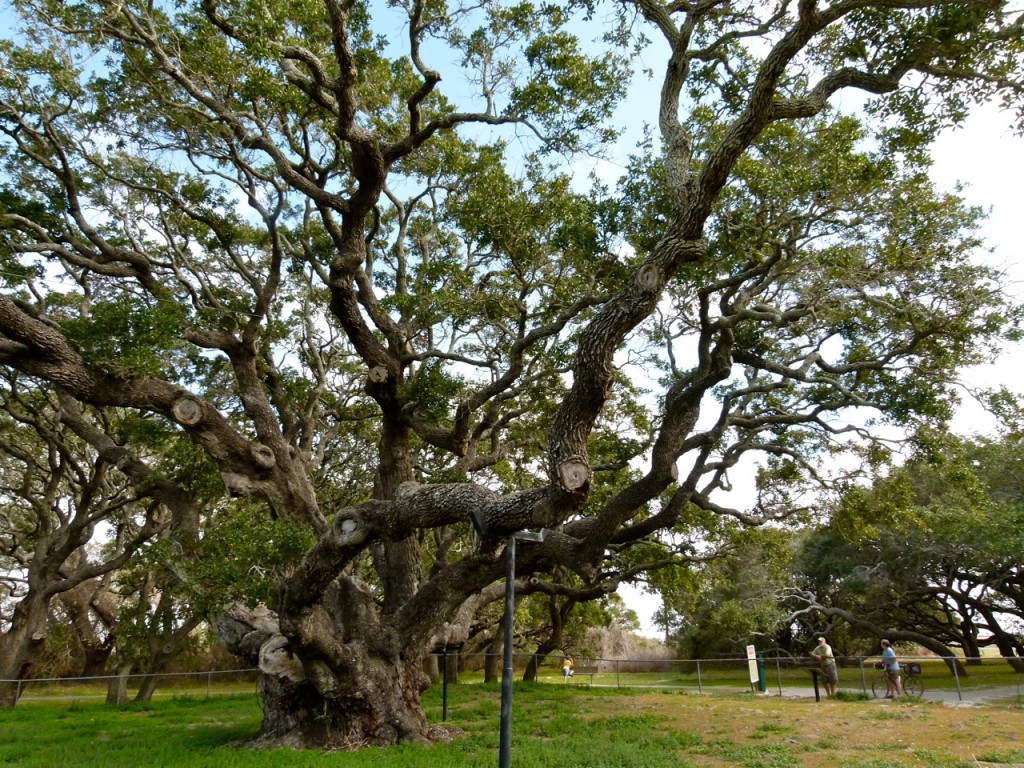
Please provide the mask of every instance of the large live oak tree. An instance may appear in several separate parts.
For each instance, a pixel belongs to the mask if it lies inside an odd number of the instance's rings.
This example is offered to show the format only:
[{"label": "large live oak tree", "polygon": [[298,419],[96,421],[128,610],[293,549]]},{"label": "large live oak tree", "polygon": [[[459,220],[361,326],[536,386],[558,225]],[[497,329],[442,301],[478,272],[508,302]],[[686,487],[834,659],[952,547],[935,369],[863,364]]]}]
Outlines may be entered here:
[{"label": "large live oak tree", "polygon": [[[499,594],[505,533],[544,526],[550,535],[518,553],[518,574],[572,574],[522,585],[586,599],[624,577],[692,555],[701,530],[717,536],[723,519],[755,524],[792,515],[802,479],[825,480],[818,456],[873,443],[860,411],[899,423],[948,415],[957,367],[978,360],[1011,318],[993,274],[971,264],[978,213],[930,188],[924,172],[927,140],[981,99],[1020,97],[1022,15],[1001,2],[576,2],[554,4],[239,0],[168,4],[17,1],[29,25],[3,43],[0,107],[4,172],[0,194],[0,364],[93,409],[135,409],[188,436],[233,498],[262,500],[266,514],[308,529],[315,541],[266,606],[221,611],[217,625],[226,643],[260,662],[267,742],[303,744],[381,744],[433,736],[419,705],[425,655],[463,638],[480,604]],[[615,135],[614,107],[631,80],[627,63],[637,51],[660,70],[660,100],[632,104],[627,119],[656,125],[615,190],[583,179],[574,158],[597,155]],[[751,456],[762,458],[756,503],[730,510],[716,496]],[[829,107],[833,96],[848,89],[866,95],[872,130]],[[128,450],[150,455],[154,437],[125,428],[113,436]],[[187,494],[197,479],[169,468],[167,481]],[[182,560],[202,559],[201,541]]]}]

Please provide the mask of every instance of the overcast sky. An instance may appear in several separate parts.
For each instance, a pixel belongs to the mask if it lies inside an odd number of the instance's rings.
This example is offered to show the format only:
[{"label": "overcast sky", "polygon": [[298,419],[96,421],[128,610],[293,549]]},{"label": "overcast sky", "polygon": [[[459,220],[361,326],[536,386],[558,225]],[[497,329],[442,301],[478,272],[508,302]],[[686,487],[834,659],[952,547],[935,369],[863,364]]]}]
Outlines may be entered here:
[{"label": "overcast sky", "polygon": [[[936,145],[933,154],[935,164],[932,175],[937,184],[949,190],[958,181],[965,183],[964,197],[968,202],[991,211],[983,231],[988,243],[996,251],[987,259],[990,266],[1007,270],[1010,289],[1018,301],[1024,301],[1024,241],[1021,236],[1021,226],[1024,221],[1024,194],[1020,191],[1024,177],[1024,137],[1016,136],[1011,132],[1009,115],[991,107],[977,111],[963,129],[947,132]],[[988,386],[1005,385],[1019,394],[1024,392],[1024,350],[1019,345],[1007,351],[997,363],[967,372],[966,377],[971,384]],[[964,434],[989,433],[994,421],[977,406],[966,404],[955,426]]]}]

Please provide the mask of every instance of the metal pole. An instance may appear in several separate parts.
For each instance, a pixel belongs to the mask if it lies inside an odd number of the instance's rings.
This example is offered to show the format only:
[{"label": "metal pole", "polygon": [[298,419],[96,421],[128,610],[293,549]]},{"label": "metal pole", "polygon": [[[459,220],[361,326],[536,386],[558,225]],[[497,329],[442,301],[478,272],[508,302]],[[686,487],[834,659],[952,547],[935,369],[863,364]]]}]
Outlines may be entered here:
[{"label": "metal pole", "polygon": [[510,768],[511,764],[512,679],[513,673],[513,631],[515,563],[515,536],[508,536],[506,547],[506,580],[504,626],[504,660],[501,689],[500,737],[499,746],[499,768]]},{"label": "metal pole", "polygon": [[448,661],[447,646],[442,654],[443,672],[443,685],[442,690],[443,692],[442,721],[445,722],[447,718],[447,705],[448,701],[447,697],[448,687]]}]

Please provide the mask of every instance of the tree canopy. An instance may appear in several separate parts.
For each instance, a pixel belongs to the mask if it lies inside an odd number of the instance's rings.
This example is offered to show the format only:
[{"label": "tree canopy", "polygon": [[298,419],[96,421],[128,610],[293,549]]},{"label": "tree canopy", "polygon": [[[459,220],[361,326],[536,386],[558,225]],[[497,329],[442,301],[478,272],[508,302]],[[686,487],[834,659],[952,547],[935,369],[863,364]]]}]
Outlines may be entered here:
[{"label": "tree canopy", "polygon": [[[829,482],[823,458],[883,448],[878,427],[945,419],[956,404],[956,371],[985,357],[1018,319],[994,272],[975,263],[980,213],[927,181],[927,142],[978,103],[995,98],[1020,111],[1023,14],[1006,3],[938,0],[727,2],[508,2],[216,0],[173,3],[15,0],[21,21],[0,44],[0,364],[12,382],[76,404],[57,416],[91,447],[91,462],[123,472],[138,498],[164,513],[175,533],[173,573],[197,581],[221,521],[252,511],[305,532],[311,542],[300,560],[277,563],[263,601],[208,603],[223,641],[261,664],[265,740],[275,743],[383,744],[431,736],[419,704],[425,654],[465,638],[476,612],[499,595],[505,535],[525,528],[549,528],[544,542],[523,546],[516,563],[524,590],[592,600],[645,571],[700,559],[731,524],[781,523],[803,513],[806,484]],[[650,126],[619,178],[581,174],[582,159],[602,156],[622,130],[614,108],[629,91],[636,55],[654,69],[659,98],[631,106],[625,122]],[[731,508],[720,497],[740,474],[754,472],[758,494],[751,506]],[[864,94],[864,110],[844,115],[832,103],[841,92]]]},{"label": "tree canopy", "polygon": [[1020,631],[1024,617],[1020,586],[1021,502],[1019,439],[968,441],[932,434],[921,440],[911,460],[878,476],[871,486],[847,489],[833,508],[830,524],[805,539],[802,563],[804,592],[798,592],[797,606],[806,598],[823,613],[862,631],[876,628],[898,638],[919,642],[948,657],[956,647],[973,663],[980,663],[983,649],[991,645],[1019,671],[1024,671],[1020,660],[1024,647]]}]

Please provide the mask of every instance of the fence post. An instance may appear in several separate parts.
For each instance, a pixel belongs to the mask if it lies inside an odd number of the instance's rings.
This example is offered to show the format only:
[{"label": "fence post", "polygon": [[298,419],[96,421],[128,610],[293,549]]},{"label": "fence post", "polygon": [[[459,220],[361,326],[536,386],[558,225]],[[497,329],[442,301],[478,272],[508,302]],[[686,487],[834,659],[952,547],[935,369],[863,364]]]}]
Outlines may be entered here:
[{"label": "fence post", "polygon": [[864,658],[860,656],[859,662],[859,666],[862,685],[862,693],[867,696],[867,684],[864,666]]},{"label": "fence post", "polygon": [[702,679],[700,662],[699,658],[696,662],[697,675],[698,691],[700,693],[702,693]]},{"label": "fence post", "polygon": [[442,722],[446,722],[447,718],[448,690],[448,660],[447,643],[442,654],[442,663],[443,667],[442,672]]},{"label": "fence post", "polygon": [[21,681],[19,678],[16,682],[16,695],[14,704],[15,708],[16,708],[20,700],[21,692]]},{"label": "fence post", "polygon": [[621,689],[620,676],[620,660],[617,658],[615,661],[616,687]]},{"label": "fence post", "polygon": [[212,673],[209,669],[206,675],[207,680],[206,691],[206,698],[209,699],[211,695]]},{"label": "fence post", "polygon": [[954,656],[950,660],[950,665],[952,669],[957,691],[959,701],[963,701],[962,691],[958,675],[956,659]]}]

